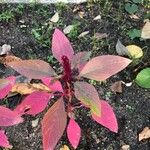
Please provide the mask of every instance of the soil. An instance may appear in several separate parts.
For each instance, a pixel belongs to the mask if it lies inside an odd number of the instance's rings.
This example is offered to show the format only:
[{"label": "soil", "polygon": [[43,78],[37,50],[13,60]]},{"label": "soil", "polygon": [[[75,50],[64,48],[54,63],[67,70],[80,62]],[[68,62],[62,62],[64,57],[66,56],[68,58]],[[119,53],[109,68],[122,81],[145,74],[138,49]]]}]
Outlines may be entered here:
[{"label": "soil", "polygon": [[[1,12],[11,11],[12,15],[8,21],[4,20],[1,20],[0,25],[0,45],[9,44],[12,46],[12,53],[17,56],[23,59],[32,59],[36,58],[48,61],[47,56],[50,56],[51,52],[48,45],[51,45],[51,36],[55,27],[63,28],[68,25],[72,24],[76,24],[77,28],[72,34],[68,35],[73,45],[75,52],[80,51],[92,51],[92,55],[95,56],[105,54],[116,54],[115,47],[118,37],[124,45],[135,44],[142,47],[145,55],[141,63],[133,67],[131,66],[126,69],[122,72],[112,77],[104,84],[97,83],[96,87],[102,99],[104,99],[110,103],[114,110],[118,120],[119,128],[119,132],[116,134],[103,127],[90,119],[89,112],[85,108],[77,109],[76,114],[77,121],[82,130],[82,134],[79,146],[78,146],[77,150],[120,150],[123,145],[130,145],[131,150],[150,150],[150,141],[146,140],[139,142],[138,139],[138,133],[145,127],[150,127],[150,90],[141,88],[134,83],[129,87],[123,86],[123,92],[119,94],[112,93],[110,89],[111,84],[116,81],[121,80],[128,82],[132,81],[137,73],[133,71],[139,66],[139,70],[147,66],[150,55],[149,48],[149,40],[141,40],[138,38],[131,40],[127,33],[130,29],[135,28],[140,29],[144,24],[143,22],[147,9],[144,5],[139,5],[139,10],[137,14],[140,18],[137,20],[131,19],[128,14],[124,9],[125,2],[123,1],[116,2],[112,0],[108,0],[108,4],[104,1],[90,2],[78,5],[66,5],[62,4],[50,5],[36,5],[32,4],[28,5],[20,4],[21,5],[0,4]],[[41,129],[40,121],[46,111],[34,117],[30,116],[25,116],[25,122],[16,126],[10,127],[5,130],[7,134],[10,142],[13,146],[12,150],[42,150]],[[11,69],[1,65],[0,68],[0,77],[2,78],[16,73]],[[9,98],[7,106],[13,109],[17,103],[19,103],[22,96],[19,95]],[[55,11],[59,11],[60,17],[58,23],[50,24],[49,29],[47,24],[55,12]],[[65,144],[69,146],[73,150],[67,139],[66,131],[55,149],[57,150]],[[96,32],[108,34],[108,38],[94,41],[93,36]],[[78,35],[84,31],[89,31],[88,35],[82,38],[78,38]],[[40,40],[33,34],[33,29],[36,29],[42,38]],[[92,19],[100,14],[103,19],[95,21]],[[38,119],[38,123],[37,126],[33,127],[32,122]],[[55,60],[51,62],[55,69],[58,65]],[[79,18],[78,12],[84,12],[83,18]]]}]

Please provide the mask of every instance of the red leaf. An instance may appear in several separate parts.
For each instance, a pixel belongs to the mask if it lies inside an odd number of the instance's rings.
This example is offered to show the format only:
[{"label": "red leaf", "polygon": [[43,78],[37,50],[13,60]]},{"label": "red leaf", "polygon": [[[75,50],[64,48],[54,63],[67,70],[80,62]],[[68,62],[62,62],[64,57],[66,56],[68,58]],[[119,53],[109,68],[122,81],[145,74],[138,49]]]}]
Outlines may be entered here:
[{"label": "red leaf", "polygon": [[62,62],[62,56],[67,56],[69,60],[71,60],[73,56],[74,52],[72,47],[71,44],[67,38],[59,29],[55,29],[52,40],[52,52],[55,58],[60,62]]},{"label": "red leaf", "polygon": [[76,149],[79,143],[81,135],[81,130],[78,124],[77,125],[77,121],[76,123],[74,119],[70,119],[67,129],[67,135],[70,142],[74,148],[75,149]]},{"label": "red leaf", "polygon": [[0,107],[0,126],[10,126],[18,124],[22,122],[23,122],[23,119],[19,116],[21,115],[19,115],[15,112],[5,107],[1,106]]},{"label": "red leaf", "polygon": [[92,113],[92,116],[95,121],[104,126],[110,130],[117,133],[118,131],[118,125],[117,120],[112,108],[106,101],[102,100],[101,100],[99,104],[101,107],[101,116],[99,117]]},{"label": "red leaf", "polygon": [[53,69],[48,63],[41,60],[35,59],[37,60],[24,60],[11,62],[6,65],[8,65],[21,74],[29,78],[34,79],[39,79],[43,77],[46,77],[55,76],[56,74]]},{"label": "red leaf", "polygon": [[63,100],[61,97],[48,111],[45,115],[42,121],[42,132],[43,142],[43,146],[44,150],[53,150],[55,147],[57,143],[63,134],[64,131],[66,126],[67,121],[67,117],[64,106]]},{"label": "red leaf", "polygon": [[71,59],[71,64],[72,70],[74,68],[78,68],[80,73],[81,69],[82,70],[86,63],[89,58],[90,58],[91,52],[81,52],[77,53],[75,56],[74,54],[72,61]]},{"label": "red leaf", "polygon": [[60,81],[57,80],[51,77],[47,78],[46,77],[41,79],[44,84],[49,87],[52,91],[56,91],[63,92],[63,89],[61,84]]},{"label": "red leaf", "polygon": [[13,76],[9,76],[11,77],[7,77],[6,79],[0,79],[0,99],[2,99],[7,96],[10,91],[11,90],[13,85],[15,84],[15,79],[17,79]]},{"label": "red leaf", "polygon": [[0,147],[11,148],[13,147],[9,144],[9,142],[7,136],[5,134],[4,130],[0,130]]},{"label": "red leaf", "polygon": [[29,95],[23,100],[21,104],[16,107],[14,111],[21,115],[26,114],[35,115],[43,111],[47,105],[47,103],[48,103],[51,96],[51,94],[45,92],[39,91],[35,91],[37,92],[34,92]]},{"label": "red leaf", "polygon": [[91,111],[94,113],[99,116],[101,115],[101,107],[99,107],[99,104],[100,100],[97,92],[94,86],[86,82],[76,82],[74,83],[75,97],[83,103],[86,107],[90,107]]},{"label": "red leaf", "polygon": [[129,65],[130,62],[131,64],[131,60],[123,57],[111,55],[102,55],[104,56],[99,56],[92,59],[85,65],[80,74],[80,76],[81,76],[91,79],[99,81],[107,80],[106,79],[122,70]]}]

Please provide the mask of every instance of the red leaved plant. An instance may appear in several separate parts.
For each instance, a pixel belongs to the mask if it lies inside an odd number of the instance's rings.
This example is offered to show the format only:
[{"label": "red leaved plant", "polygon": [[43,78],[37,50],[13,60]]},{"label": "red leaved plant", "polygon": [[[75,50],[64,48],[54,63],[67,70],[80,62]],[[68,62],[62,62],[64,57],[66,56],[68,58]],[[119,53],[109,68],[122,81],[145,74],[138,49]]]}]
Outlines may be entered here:
[{"label": "red leaved plant", "polygon": [[[24,121],[23,120],[19,114],[3,106],[0,106],[0,127],[5,127],[15,125],[20,123]],[[15,82],[15,77],[13,76],[11,76],[5,79],[0,79],[0,99],[1,101],[4,97],[5,98],[12,88]],[[10,145],[4,130],[0,129],[0,147],[12,148],[11,147],[13,146]]]},{"label": "red leaved plant", "polygon": [[[104,100],[100,99],[97,91],[94,86],[88,83],[83,81],[84,77],[90,79],[98,81],[102,81],[117,73],[127,67],[132,60],[118,56],[112,55],[105,55],[96,57],[89,60],[90,52],[80,52],[75,55],[71,44],[67,38],[59,29],[55,29],[52,40],[52,52],[54,57],[59,61],[63,68],[62,75],[57,75],[53,69],[49,64],[41,60],[26,60],[16,61],[8,63],[8,65],[21,74],[31,79],[40,79],[45,85],[51,89],[51,93],[42,92],[40,91],[34,92],[27,96],[22,102],[22,103],[15,108],[14,112],[20,115],[26,114],[35,115],[43,111],[46,107],[48,103],[52,96],[55,97],[55,95],[58,99],[49,109],[45,115],[42,121],[43,150],[53,150],[64,132],[67,126],[67,135],[70,142],[75,149],[76,149],[79,143],[81,134],[81,130],[77,122],[75,117],[74,110],[79,103],[81,107],[86,107],[90,110],[92,119],[114,132],[118,132],[118,127],[117,120],[113,111],[110,105]],[[67,125],[67,118],[69,118],[69,124]]]}]

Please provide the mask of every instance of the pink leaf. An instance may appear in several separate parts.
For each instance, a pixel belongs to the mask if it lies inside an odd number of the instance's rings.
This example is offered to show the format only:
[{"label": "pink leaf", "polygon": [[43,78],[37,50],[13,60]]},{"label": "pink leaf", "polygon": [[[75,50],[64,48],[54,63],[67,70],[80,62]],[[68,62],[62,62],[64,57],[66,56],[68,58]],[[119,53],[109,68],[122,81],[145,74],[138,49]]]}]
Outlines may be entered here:
[{"label": "pink leaf", "polygon": [[0,107],[0,126],[10,126],[18,124],[22,122],[23,122],[23,119],[19,116],[21,115],[19,115],[15,112],[5,107],[1,106]]},{"label": "pink leaf", "polygon": [[52,52],[55,58],[60,62],[62,62],[62,56],[67,56],[69,60],[71,60],[73,56],[74,52],[72,47],[71,44],[67,38],[59,29],[55,29],[52,40]]},{"label": "pink leaf", "polygon": [[10,91],[12,88],[12,87],[15,83],[15,77],[13,76],[9,76],[11,77],[7,77],[6,79],[0,79],[0,99],[2,99],[7,96]]},{"label": "pink leaf", "polygon": [[71,59],[71,64],[72,70],[74,68],[78,68],[79,72],[82,70],[86,63],[89,58],[90,58],[91,52],[80,52],[74,55],[72,61]]},{"label": "pink leaf", "polygon": [[100,101],[98,93],[93,85],[90,84],[86,82],[76,82],[74,83],[75,97],[79,100],[80,100],[83,105],[90,108],[92,112],[99,116],[101,115],[101,109],[100,104],[99,106]]},{"label": "pink leaf", "polygon": [[80,73],[80,77],[81,76],[91,79],[99,81],[107,80],[106,79],[122,70],[129,65],[130,62],[131,64],[131,60],[123,57],[112,55],[102,55],[104,56],[99,56],[92,59],[86,64]]},{"label": "pink leaf", "polygon": [[42,121],[42,129],[43,145],[43,149],[46,150],[53,150],[55,147],[57,143],[63,134],[64,131],[66,126],[67,121],[67,117],[64,106],[63,100],[61,97],[48,111],[45,115]]},{"label": "pink leaf", "polygon": [[35,115],[43,111],[47,105],[48,102],[52,95],[48,93],[40,91],[35,91],[37,92],[34,92],[29,95],[23,100],[21,104],[16,107],[14,111],[21,115],[26,114]]},{"label": "pink leaf", "polygon": [[61,81],[56,80],[56,79],[51,77],[47,78],[46,77],[41,79],[44,84],[49,87],[52,91],[56,91],[63,92],[62,86],[60,82]]},{"label": "pink leaf", "polygon": [[55,76],[56,74],[53,69],[48,63],[41,60],[36,59],[34,60],[23,60],[11,62],[6,65],[8,65],[18,72],[24,76],[25,76],[32,79],[39,79],[43,77],[46,77]]},{"label": "pink leaf", "polygon": [[118,125],[117,120],[112,108],[106,101],[102,100],[101,100],[99,104],[101,107],[101,116],[99,117],[92,113],[92,116],[95,121],[104,126],[110,130],[117,133],[118,131]]},{"label": "pink leaf", "polygon": [[4,130],[0,130],[0,147],[11,148],[13,147],[9,144],[9,142],[7,136],[5,134]]},{"label": "pink leaf", "polygon": [[79,143],[81,135],[81,130],[79,126],[75,121],[74,119],[70,119],[67,129],[67,135],[70,142],[74,148],[75,149],[76,149]]}]

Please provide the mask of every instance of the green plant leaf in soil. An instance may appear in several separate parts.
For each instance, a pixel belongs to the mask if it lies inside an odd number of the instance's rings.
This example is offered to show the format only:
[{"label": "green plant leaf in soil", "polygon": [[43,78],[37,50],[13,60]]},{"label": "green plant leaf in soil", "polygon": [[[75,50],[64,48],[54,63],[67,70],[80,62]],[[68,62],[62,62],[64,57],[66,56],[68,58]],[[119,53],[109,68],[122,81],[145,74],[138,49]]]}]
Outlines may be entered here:
[{"label": "green plant leaf in soil", "polygon": [[138,6],[137,5],[133,3],[134,4],[126,3],[125,5],[125,9],[129,14],[133,14],[137,12],[138,10]]},{"label": "green plant leaf in soil", "polygon": [[141,30],[135,29],[133,29],[128,32],[128,36],[129,36],[132,41],[133,39],[141,37]]},{"label": "green plant leaf in soil", "polygon": [[136,77],[135,82],[140,86],[144,88],[150,88],[150,68],[146,68],[144,69],[140,72],[138,74]]}]

